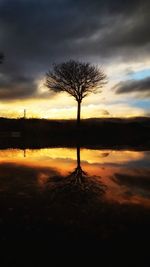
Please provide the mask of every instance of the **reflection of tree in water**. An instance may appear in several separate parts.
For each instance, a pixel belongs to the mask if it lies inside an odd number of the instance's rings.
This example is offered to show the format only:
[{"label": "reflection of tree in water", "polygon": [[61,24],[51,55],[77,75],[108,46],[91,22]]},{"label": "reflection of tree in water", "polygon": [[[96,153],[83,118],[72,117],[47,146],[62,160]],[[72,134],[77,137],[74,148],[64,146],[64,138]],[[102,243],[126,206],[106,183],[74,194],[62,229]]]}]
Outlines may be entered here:
[{"label": "reflection of tree in water", "polygon": [[106,186],[100,181],[100,176],[91,176],[86,172],[82,169],[80,161],[80,146],[77,146],[77,166],[74,171],[69,174],[69,175],[65,177],[59,176],[55,176],[51,177],[47,183],[47,187],[46,188],[51,191],[51,196],[54,200],[55,199],[57,194],[57,198],[66,198],[70,201],[82,202],[83,201],[89,201],[94,198],[97,198],[102,197],[106,190]]}]

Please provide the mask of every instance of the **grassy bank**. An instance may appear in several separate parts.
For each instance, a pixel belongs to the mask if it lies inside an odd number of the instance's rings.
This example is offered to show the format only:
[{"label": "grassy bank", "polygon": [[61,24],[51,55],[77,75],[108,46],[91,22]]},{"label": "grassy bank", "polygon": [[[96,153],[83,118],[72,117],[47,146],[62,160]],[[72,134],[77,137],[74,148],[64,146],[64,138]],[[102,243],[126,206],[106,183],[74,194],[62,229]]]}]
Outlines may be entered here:
[{"label": "grassy bank", "polygon": [[79,143],[83,146],[90,146],[111,147],[115,146],[122,147],[126,146],[133,147],[150,148],[150,118],[119,119],[112,118],[104,119],[90,119],[82,120],[79,130],[76,125],[76,121],[72,120],[55,120],[33,119],[10,119],[0,118],[0,147],[38,147],[65,146],[74,146]]}]

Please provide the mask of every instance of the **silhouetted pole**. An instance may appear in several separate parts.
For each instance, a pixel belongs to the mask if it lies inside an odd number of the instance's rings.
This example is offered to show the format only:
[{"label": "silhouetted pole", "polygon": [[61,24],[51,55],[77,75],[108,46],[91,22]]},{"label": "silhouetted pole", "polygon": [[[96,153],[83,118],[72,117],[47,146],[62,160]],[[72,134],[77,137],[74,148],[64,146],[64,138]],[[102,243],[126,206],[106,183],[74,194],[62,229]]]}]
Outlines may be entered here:
[{"label": "silhouetted pole", "polygon": [[26,109],[24,109],[24,119],[26,119]]}]

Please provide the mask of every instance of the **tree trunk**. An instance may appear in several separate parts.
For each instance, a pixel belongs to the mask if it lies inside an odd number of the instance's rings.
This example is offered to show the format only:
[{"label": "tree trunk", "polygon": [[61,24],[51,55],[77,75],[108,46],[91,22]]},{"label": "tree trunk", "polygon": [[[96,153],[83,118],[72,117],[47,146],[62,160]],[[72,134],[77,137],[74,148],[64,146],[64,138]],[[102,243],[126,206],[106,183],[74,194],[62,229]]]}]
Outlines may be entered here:
[{"label": "tree trunk", "polygon": [[81,168],[80,163],[80,147],[81,146],[77,145],[77,168]]},{"label": "tree trunk", "polygon": [[80,121],[81,107],[81,103],[82,102],[78,101],[77,114],[77,125],[80,125]]}]

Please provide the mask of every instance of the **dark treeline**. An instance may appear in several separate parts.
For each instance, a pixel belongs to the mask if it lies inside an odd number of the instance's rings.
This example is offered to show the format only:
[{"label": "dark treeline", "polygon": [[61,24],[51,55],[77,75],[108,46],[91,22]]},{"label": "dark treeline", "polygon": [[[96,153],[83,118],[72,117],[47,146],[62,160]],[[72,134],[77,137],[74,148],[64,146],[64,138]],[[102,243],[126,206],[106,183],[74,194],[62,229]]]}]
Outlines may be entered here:
[{"label": "dark treeline", "polygon": [[[10,119],[0,118],[0,148],[11,147],[23,147],[38,148],[42,147],[63,146],[76,146],[77,142],[81,144],[81,146],[90,147],[111,147],[120,149],[125,146],[127,147],[139,149],[150,149],[150,118],[144,118],[120,119],[115,118],[101,119],[90,119],[82,120],[80,128],[76,128],[76,121],[72,120],[56,120],[34,119]],[[15,136],[17,132],[21,136]]]}]

